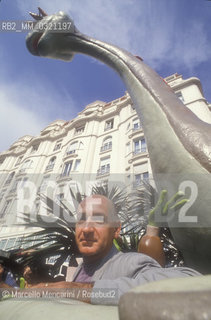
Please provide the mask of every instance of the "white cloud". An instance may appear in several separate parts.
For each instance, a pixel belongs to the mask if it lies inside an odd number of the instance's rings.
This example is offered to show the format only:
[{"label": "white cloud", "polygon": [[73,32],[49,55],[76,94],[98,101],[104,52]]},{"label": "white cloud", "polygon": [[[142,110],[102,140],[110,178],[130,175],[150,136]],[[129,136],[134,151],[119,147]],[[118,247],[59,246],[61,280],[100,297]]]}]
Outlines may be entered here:
[{"label": "white cloud", "polygon": [[208,39],[205,28],[202,22],[197,21],[190,24],[188,28],[182,33],[176,36],[175,43],[176,43],[175,50],[175,55],[181,55],[181,63],[185,64],[188,69],[192,71],[194,67],[203,62],[210,60],[211,54],[211,46]]},{"label": "white cloud", "polygon": [[64,92],[60,93],[48,87],[48,84],[40,82],[36,84],[36,80],[32,85],[29,78],[28,84],[27,81],[16,83],[6,81],[6,85],[0,83],[0,134],[2,138],[0,144],[0,152],[9,148],[10,145],[16,141],[20,137],[24,135],[39,135],[40,131],[50,123],[56,119],[70,119],[75,116],[76,110],[74,107],[74,103],[69,94]]},{"label": "white cloud", "polygon": [[0,135],[2,138],[0,144],[0,152],[8,149],[10,145],[16,141],[20,137],[28,134],[31,135],[38,135],[40,130],[45,125],[45,121],[33,112],[29,110],[24,110],[21,105],[14,102],[9,89],[4,88],[4,90],[0,89],[0,112],[1,116],[0,123]]}]

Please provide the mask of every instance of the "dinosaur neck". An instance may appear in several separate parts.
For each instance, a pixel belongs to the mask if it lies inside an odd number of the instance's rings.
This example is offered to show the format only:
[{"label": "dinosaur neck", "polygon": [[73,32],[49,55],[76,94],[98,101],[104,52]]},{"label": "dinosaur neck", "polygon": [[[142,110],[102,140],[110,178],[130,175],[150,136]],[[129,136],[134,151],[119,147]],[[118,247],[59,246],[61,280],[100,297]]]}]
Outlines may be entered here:
[{"label": "dinosaur neck", "polygon": [[[211,172],[211,157],[210,146],[211,126],[203,122],[190,111],[176,96],[171,89],[159,76],[159,75],[144,63],[126,51],[114,46],[91,38],[81,34],[76,37],[75,47],[75,51],[92,56],[108,65],[118,72],[125,84],[130,95],[134,103],[138,114],[142,121],[149,151],[153,172],[181,172],[188,169],[198,172]],[[165,162],[163,158],[165,155]]]}]

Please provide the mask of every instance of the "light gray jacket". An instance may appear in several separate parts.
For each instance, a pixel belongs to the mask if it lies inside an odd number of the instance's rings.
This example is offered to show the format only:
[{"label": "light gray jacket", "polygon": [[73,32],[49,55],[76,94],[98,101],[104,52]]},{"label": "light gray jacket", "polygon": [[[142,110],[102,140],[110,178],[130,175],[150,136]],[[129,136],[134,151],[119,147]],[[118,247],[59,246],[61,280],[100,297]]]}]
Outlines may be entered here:
[{"label": "light gray jacket", "polygon": [[[140,253],[133,253],[135,252],[125,253],[120,252],[113,246],[109,253],[96,267],[92,279],[94,284],[91,302],[95,304],[117,304],[121,295],[134,287],[145,284],[149,282],[161,280],[167,278],[172,278],[192,276],[198,276],[201,274],[191,268],[182,267],[162,268],[155,260],[148,256]],[[82,263],[77,269],[74,276],[73,281],[81,271]]]}]

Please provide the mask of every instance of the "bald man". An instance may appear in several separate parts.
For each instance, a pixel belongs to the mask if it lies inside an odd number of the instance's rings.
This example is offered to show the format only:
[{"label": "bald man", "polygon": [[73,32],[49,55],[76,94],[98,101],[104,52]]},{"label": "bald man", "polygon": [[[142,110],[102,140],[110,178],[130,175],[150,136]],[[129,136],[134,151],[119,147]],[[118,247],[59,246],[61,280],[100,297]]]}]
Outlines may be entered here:
[{"label": "bald man", "polygon": [[91,264],[100,260],[108,254],[112,247],[113,243],[113,239],[118,238],[121,228],[120,222],[117,215],[113,204],[110,200],[105,197],[101,195],[94,195],[87,198],[80,203],[78,210],[78,217],[76,227],[76,232],[75,236],[77,245],[81,254],[82,254],[84,259],[84,263]]},{"label": "bald man", "polygon": [[97,304],[106,304],[113,305],[117,304],[121,295],[134,287],[150,282],[170,278],[193,276],[201,275],[199,273],[189,268],[162,268],[155,260],[150,257],[140,253],[123,253],[118,251],[113,244],[113,239],[115,239],[120,235],[121,226],[113,204],[109,199],[101,195],[93,195],[86,198],[80,203],[77,214],[76,235],[75,233],[76,240],[79,250],[83,257],[83,261],[76,271],[72,282],[42,283],[33,287],[41,287],[56,288],[77,289],[76,299]]},{"label": "bald man", "polygon": [[91,297],[91,303],[117,304],[120,296],[133,287],[152,281],[160,280],[166,278],[200,275],[195,271],[188,268],[163,268],[153,259],[143,254],[137,253],[123,253],[118,251],[113,244],[113,239],[117,239],[120,233],[121,225],[113,204],[107,197],[100,195],[93,195],[84,199],[80,204],[78,210],[78,220],[76,226],[76,243],[83,257],[83,262],[79,267],[72,281],[80,283],[88,283],[93,284],[93,294]]}]

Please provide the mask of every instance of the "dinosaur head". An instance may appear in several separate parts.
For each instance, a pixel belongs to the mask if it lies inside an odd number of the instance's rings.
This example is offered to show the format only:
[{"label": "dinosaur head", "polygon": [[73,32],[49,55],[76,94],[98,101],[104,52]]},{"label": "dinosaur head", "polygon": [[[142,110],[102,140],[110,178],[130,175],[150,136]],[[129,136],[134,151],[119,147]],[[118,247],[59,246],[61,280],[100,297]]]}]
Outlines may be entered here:
[{"label": "dinosaur head", "polygon": [[72,19],[61,11],[55,15],[46,15],[42,9],[38,8],[39,10],[39,15],[31,13],[29,14],[37,21],[33,29],[33,31],[28,34],[26,38],[26,45],[31,54],[38,56],[46,57],[51,58],[58,59],[66,61],[71,61],[74,55],[74,51],[71,51],[71,41],[74,40],[75,35],[79,33],[76,28]]}]

